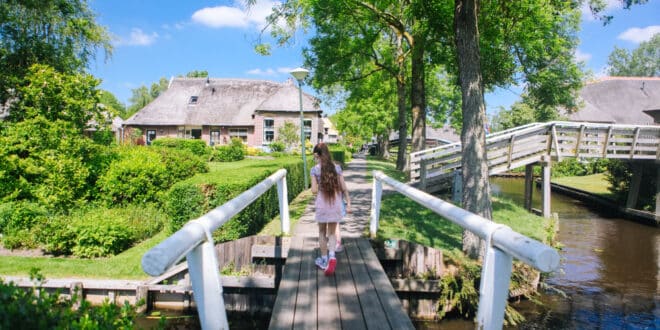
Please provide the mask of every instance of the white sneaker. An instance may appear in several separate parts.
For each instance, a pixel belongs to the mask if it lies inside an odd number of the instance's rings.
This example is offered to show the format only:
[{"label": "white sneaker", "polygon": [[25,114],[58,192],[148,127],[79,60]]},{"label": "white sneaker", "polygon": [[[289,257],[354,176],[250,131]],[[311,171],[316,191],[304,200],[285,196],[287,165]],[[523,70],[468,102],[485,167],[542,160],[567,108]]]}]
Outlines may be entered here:
[{"label": "white sneaker", "polygon": [[335,250],[337,252],[342,252],[343,250],[343,245],[339,243],[337,243]]},{"label": "white sneaker", "polygon": [[319,268],[325,271],[327,269],[328,265],[328,261],[326,260],[324,261],[322,257],[318,257],[317,259],[316,257],[315,263]]}]

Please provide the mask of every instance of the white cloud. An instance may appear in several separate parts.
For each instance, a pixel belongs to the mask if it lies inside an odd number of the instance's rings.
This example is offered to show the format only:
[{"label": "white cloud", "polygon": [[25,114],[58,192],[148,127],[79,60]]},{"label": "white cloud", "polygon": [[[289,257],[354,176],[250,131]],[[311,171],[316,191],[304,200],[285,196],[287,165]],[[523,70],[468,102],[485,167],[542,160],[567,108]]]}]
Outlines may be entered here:
[{"label": "white cloud", "polygon": [[584,53],[578,49],[575,52],[574,57],[577,63],[578,62],[587,62],[592,58],[592,54],[588,53]]},{"label": "white cloud", "polygon": [[655,25],[642,28],[630,28],[617,36],[618,39],[632,42],[637,44],[643,42],[650,40],[654,35],[660,33],[660,25]]},{"label": "white cloud", "polygon": [[144,33],[141,29],[137,28],[133,28],[130,33],[129,38],[121,38],[118,43],[118,45],[143,46],[147,46],[153,44],[159,36],[156,32],[150,34]]},{"label": "white cloud", "polygon": [[273,6],[279,3],[268,0],[264,1],[259,1],[250,8],[238,4],[232,7],[225,6],[207,7],[196,11],[192,16],[192,20],[197,23],[214,28],[221,28],[225,27],[236,28],[244,28],[253,26],[260,29],[266,26],[266,18],[271,12]]},{"label": "white cloud", "polygon": [[255,68],[257,69],[254,69],[247,71],[247,74],[261,76],[274,76],[276,73],[276,71],[270,68],[263,70],[259,68]]}]

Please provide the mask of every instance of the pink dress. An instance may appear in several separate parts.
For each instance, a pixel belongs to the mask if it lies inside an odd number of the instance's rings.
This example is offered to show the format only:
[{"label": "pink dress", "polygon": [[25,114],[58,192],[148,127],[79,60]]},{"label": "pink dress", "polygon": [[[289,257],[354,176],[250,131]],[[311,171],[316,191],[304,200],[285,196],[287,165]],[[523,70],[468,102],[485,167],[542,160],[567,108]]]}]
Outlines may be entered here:
[{"label": "pink dress", "polygon": [[[320,223],[340,222],[342,218],[342,198],[341,191],[338,192],[335,198],[331,203],[324,198],[324,194],[319,187],[315,203],[315,220]],[[320,164],[316,164],[310,171],[313,179],[320,185],[320,175],[321,171]],[[338,175],[342,176],[342,171],[340,165],[334,165]]]}]

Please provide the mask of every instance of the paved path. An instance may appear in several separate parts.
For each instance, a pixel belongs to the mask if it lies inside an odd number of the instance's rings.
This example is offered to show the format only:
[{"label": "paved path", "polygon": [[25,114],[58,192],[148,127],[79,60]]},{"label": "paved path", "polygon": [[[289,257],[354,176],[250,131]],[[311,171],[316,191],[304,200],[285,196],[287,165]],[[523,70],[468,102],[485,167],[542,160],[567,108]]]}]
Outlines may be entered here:
[{"label": "paved path", "polygon": [[[341,225],[342,237],[360,237],[364,232],[368,230],[371,205],[372,180],[367,180],[367,164],[365,155],[361,154],[356,154],[344,170],[344,176],[351,198],[352,213],[345,222]],[[293,235],[309,236],[318,237],[318,228],[314,218],[314,200],[312,199],[301,218],[293,229]]]}]

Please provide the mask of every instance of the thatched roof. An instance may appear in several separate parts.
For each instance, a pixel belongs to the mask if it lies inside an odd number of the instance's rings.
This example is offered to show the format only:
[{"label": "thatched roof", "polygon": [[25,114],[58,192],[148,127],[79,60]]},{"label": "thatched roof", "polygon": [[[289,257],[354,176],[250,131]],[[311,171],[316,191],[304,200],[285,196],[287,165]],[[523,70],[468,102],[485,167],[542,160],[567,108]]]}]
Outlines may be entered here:
[{"label": "thatched roof", "polygon": [[[206,125],[249,126],[253,125],[252,115],[260,111],[299,112],[300,108],[298,88],[293,84],[292,80],[282,83],[261,80],[200,78],[173,78],[167,90],[150,103],[127,120],[125,125]],[[318,100],[310,95],[303,93],[303,111],[321,113]],[[196,102],[191,103],[191,97],[197,97]]]},{"label": "thatched roof", "polygon": [[650,125],[654,123],[653,118],[644,112],[645,110],[660,109],[660,78],[654,77],[606,77],[585,85],[579,93],[580,100],[583,104],[582,108],[568,117],[573,121],[582,121],[640,125]]},{"label": "thatched roof", "polygon": [[[454,128],[448,125],[438,128],[434,128],[427,124],[426,129],[426,141],[434,141],[443,144],[448,144],[456,142],[460,142],[460,132],[457,133]],[[391,131],[389,138],[391,142],[395,142],[399,140],[399,135],[398,131]],[[411,137],[409,136],[406,138],[411,139]]]}]

